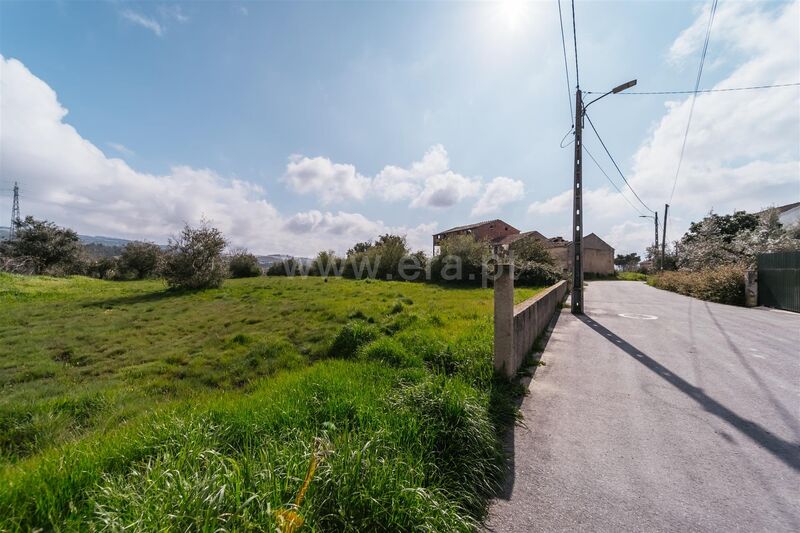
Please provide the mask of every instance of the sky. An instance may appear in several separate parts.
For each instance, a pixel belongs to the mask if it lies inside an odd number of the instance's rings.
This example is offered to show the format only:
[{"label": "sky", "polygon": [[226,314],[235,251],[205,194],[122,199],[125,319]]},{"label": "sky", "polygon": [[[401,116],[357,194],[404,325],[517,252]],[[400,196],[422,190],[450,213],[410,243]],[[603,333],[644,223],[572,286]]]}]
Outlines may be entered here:
[{"label": "sky", "polygon": [[[566,77],[557,1],[439,2],[144,2],[102,1],[14,2],[0,1],[0,222],[10,218],[12,182],[20,182],[22,214],[50,220],[84,234],[166,242],[184,224],[208,220],[223,231],[232,245],[256,252],[311,256],[326,248],[342,253],[353,244],[389,232],[406,235],[412,248],[430,252],[431,234],[458,225],[499,217],[521,230],[570,238],[573,167],[571,133],[576,74],[570,5],[562,1],[569,82]],[[677,169],[693,95],[611,95],[591,106],[588,114],[640,203],[623,181],[587,122],[583,144],[609,177],[589,159],[584,160],[584,234],[595,232],[621,253],[642,252],[653,240],[653,220],[642,217],[671,203],[667,239],[673,240],[710,211],[757,210],[800,200],[800,87],[698,94],[681,164]],[[633,91],[692,90],[696,78],[712,1],[575,2],[579,81],[582,91],[606,91],[631,79],[639,80]],[[700,89],[800,83],[800,5],[796,2],[721,1],[714,18]]]}]

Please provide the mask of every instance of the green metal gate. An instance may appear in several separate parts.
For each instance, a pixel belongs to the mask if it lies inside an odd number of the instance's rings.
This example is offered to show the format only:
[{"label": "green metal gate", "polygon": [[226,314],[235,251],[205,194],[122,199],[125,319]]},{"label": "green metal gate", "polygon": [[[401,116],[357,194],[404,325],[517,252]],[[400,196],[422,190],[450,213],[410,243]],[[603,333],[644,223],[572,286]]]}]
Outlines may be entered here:
[{"label": "green metal gate", "polygon": [[800,251],[796,252],[782,252],[762,254],[758,256],[758,297],[759,305],[800,312]]}]

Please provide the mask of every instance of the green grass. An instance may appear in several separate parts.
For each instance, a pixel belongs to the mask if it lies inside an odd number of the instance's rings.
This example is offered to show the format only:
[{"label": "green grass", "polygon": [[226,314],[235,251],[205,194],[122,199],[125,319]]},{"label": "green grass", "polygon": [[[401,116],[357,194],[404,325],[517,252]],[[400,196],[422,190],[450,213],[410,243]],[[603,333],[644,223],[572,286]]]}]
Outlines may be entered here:
[{"label": "green grass", "polygon": [[[498,432],[513,420],[512,388],[493,378],[491,355],[492,290],[442,287],[415,283],[283,278],[230,279],[222,288],[196,293],[171,293],[156,281],[120,283],[76,278],[62,279],[0,275],[0,384],[0,530],[121,528],[134,523],[136,529],[274,529],[275,511],[287,508],[298,492],[315,446],[327,450],[299,512],[310,530],[371,530],[375,529],[472,530],[503,472]],[[516,301],[532,296],[537,289],[520,289]]]},{"label": "green grass", "polygon": [[621,280],[632,281],[647,281],[648,277],[646,274],[638,272],[617,272],[617,279]]}]

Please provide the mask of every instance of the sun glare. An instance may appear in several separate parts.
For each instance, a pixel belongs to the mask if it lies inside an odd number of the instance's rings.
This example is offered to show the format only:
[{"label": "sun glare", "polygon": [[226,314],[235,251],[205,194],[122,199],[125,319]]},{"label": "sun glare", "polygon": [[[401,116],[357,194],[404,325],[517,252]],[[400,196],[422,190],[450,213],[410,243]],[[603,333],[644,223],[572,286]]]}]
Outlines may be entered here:
[{"label": "sun glare", "polygon": [[529,14],[529,0],[498,0],[495,4],[494,8],[497,21],[504,30],[514,32],[518,30],[523,26],[527,19]]}]

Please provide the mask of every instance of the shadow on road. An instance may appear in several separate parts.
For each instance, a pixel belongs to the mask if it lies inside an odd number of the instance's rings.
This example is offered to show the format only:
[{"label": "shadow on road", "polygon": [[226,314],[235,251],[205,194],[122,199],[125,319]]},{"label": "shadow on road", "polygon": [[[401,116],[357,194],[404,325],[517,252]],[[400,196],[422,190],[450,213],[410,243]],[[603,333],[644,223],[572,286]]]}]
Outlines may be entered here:
[{"label": "shadow on road", "polygon": [[800,436],[800,427],[798,427],[798,419],[787,409],[783,406],[780,402],[772,393],[770,389],[758,375],[742,352],[738,348],[724,328],[723,328],[708,302],[703,302],[707,314],[727,344],[730,351],[734,353],[738,359],[740,364],[759,388],[773,406],[776,412],[793,431],[796,438]]},{"label": "shadow on road", "polygon": [[696,387],[670,371],[669,369],[653,359],[588,316],[577,316],[581,321],[650,370],[701,405],[704,410],[716,416],[729,424],[796,471],[800,471],[800,444],[789,442],[774,435],[758,424],[740,416],[706,394],[702,388]]}]

